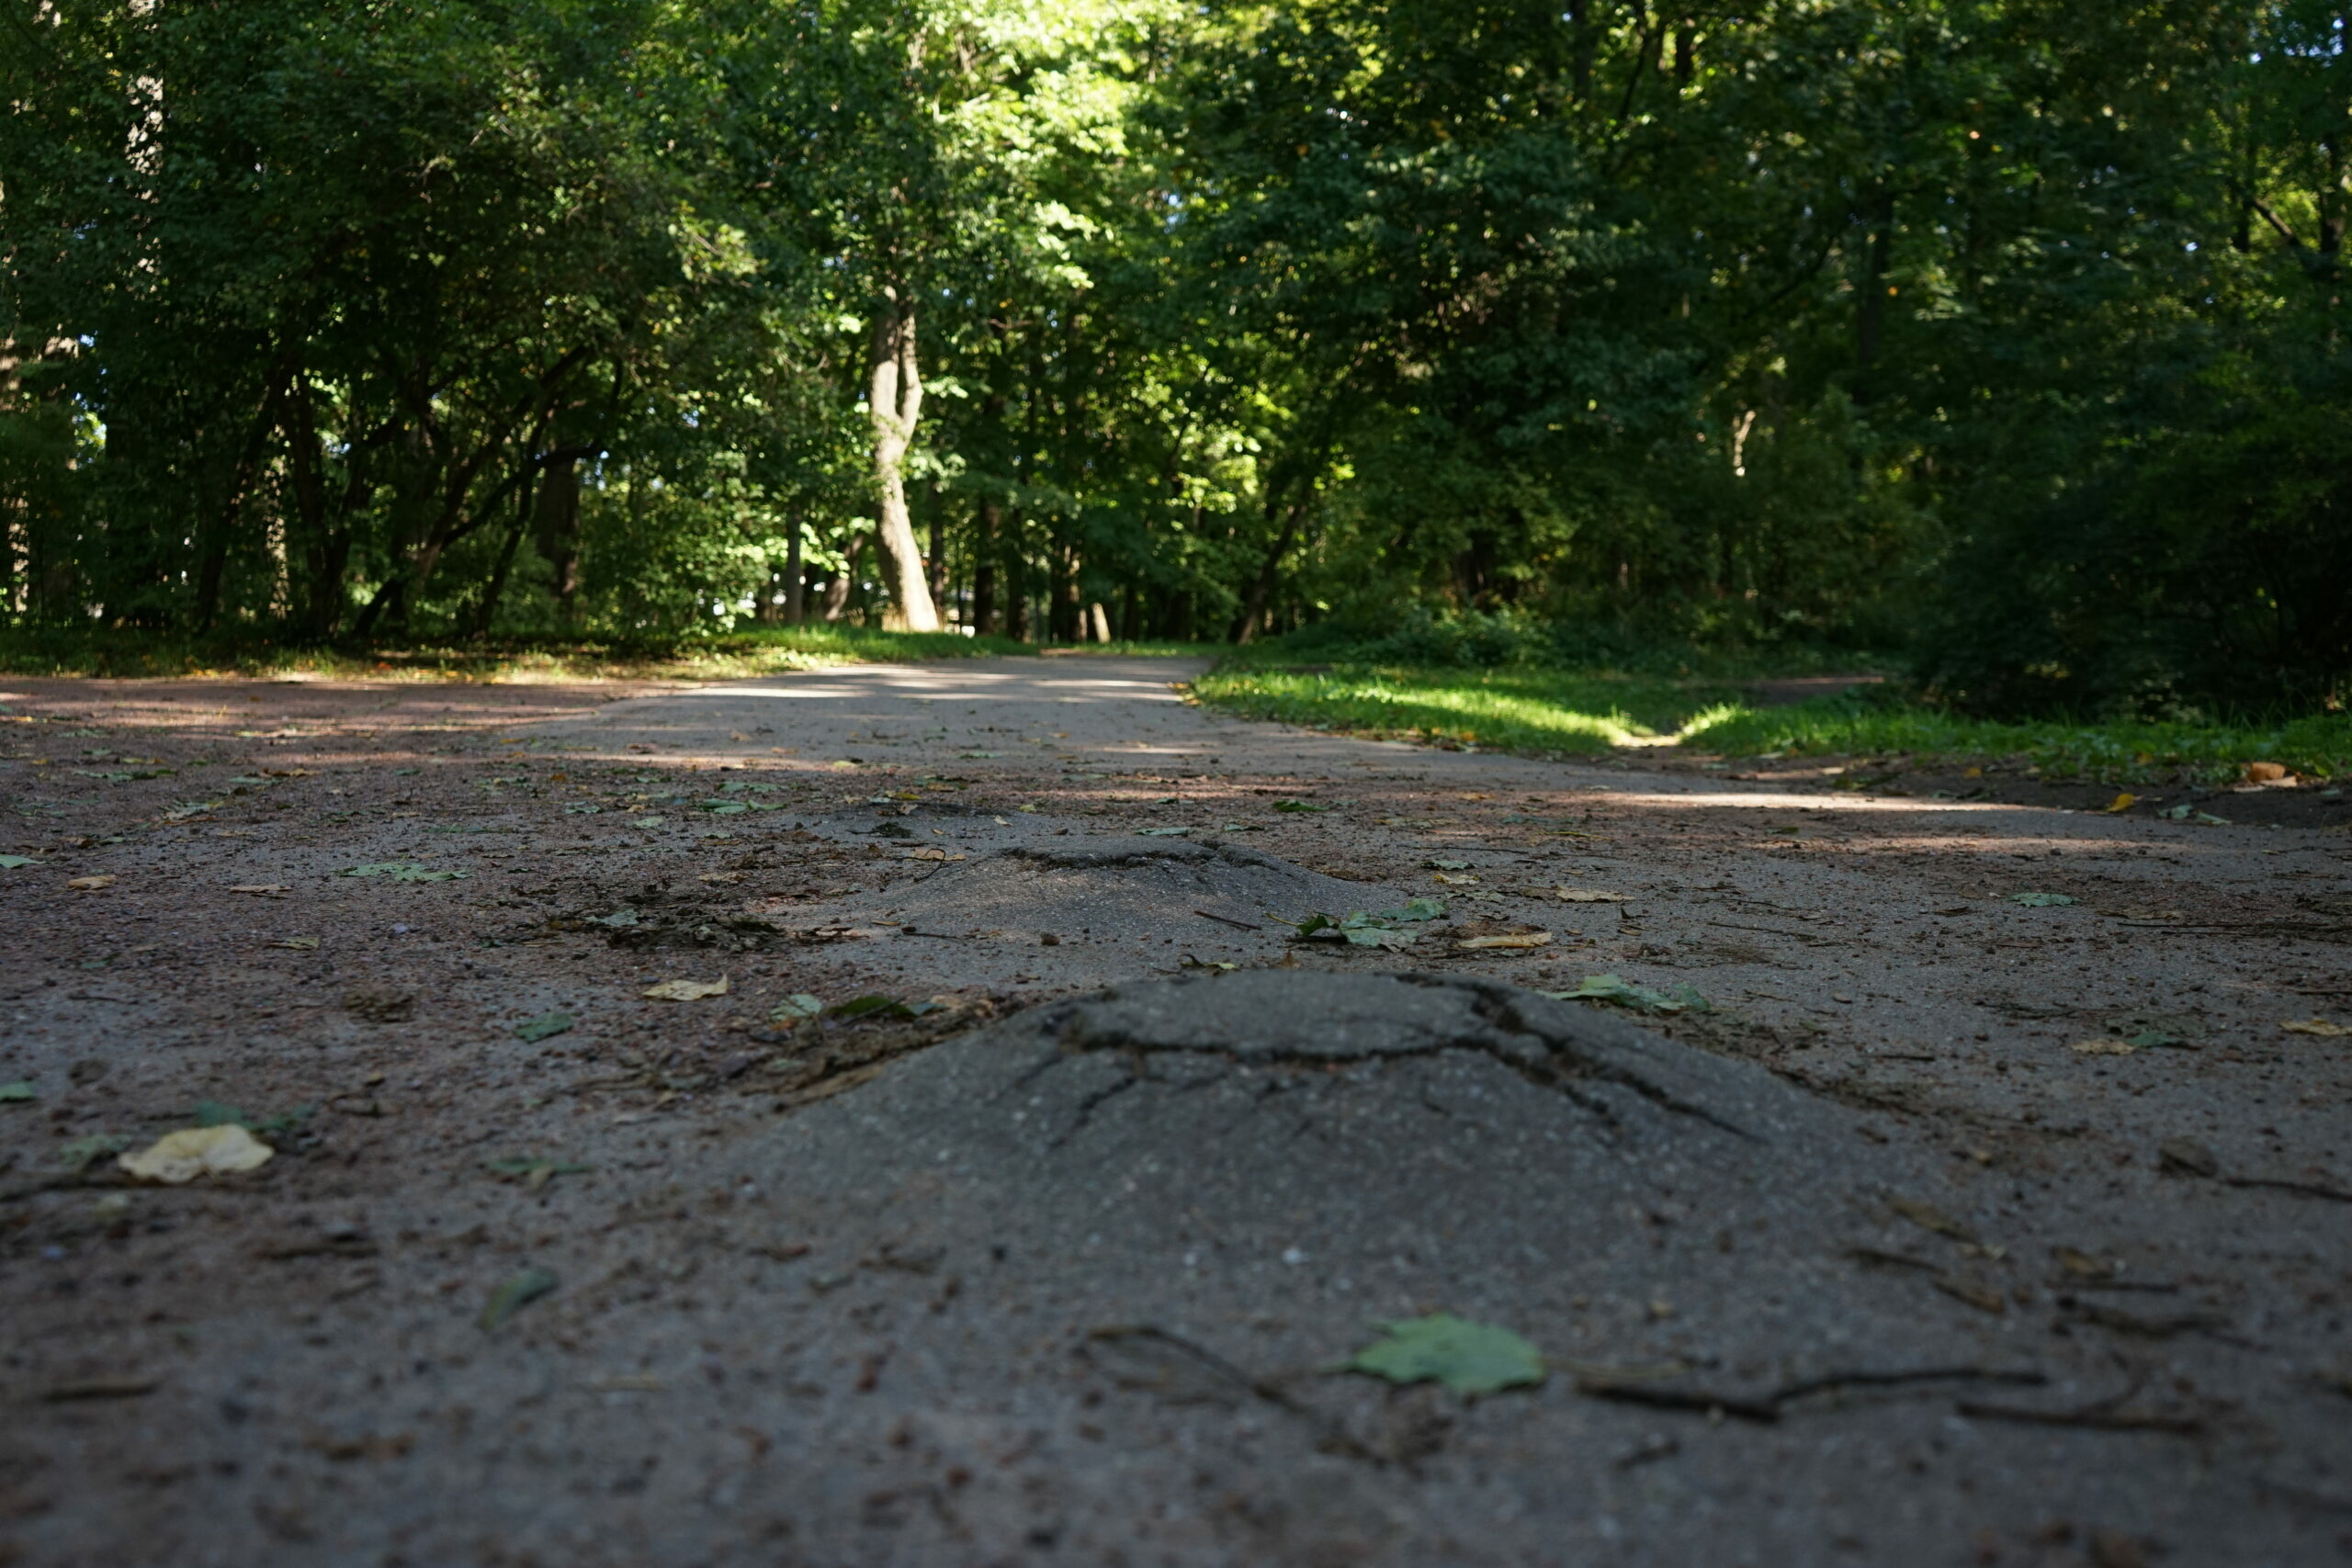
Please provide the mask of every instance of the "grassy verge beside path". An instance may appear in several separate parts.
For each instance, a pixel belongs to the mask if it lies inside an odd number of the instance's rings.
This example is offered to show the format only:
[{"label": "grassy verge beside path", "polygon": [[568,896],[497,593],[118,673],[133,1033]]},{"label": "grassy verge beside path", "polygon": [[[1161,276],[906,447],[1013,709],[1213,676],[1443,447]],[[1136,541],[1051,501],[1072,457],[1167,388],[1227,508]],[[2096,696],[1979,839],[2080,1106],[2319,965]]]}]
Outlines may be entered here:
[{"label": "grassy verge beside path", "polygon": [[569,681],[607,679],[724,679],[856,663],[1035,654],[1035,647],[1001,637],[968,637],[952,633],[899,633],[832,626],[810,626],[646,642],[552,637],[362,648],[308,648],[226,640],[207,643],[171,641],[138,635],[17,629],[0,633],[0,673],[20,675],[132,677],[297,674],[345,679],[459,679],[492,682]]},{"label": "grassy verge beside path", "polygon": [[2302,777],[2334,778],[2352,770],[2352,715],[2324,714],[2266,723],[2099,722],[1999,722],[1960,717],[1916,705],[1872,706],[1834,697],[1777,708],[1742,708],[1693,728],[1682,739],[1691,749],[1734,755],[1900,756],[1968,761],[2020,756],[2052,780],[2075,778],[2124,784],[2180,776],[2209,784],[2239,774],[2249,762],[2272,761]]},{"label": "grassy verge beside path", "polygon": [[1228,661],[1193,684],[1198,700],[1237,715],[1381,738],[1537,754],[1605,754],[1620,747],[1678,742],[1685,750],[1735,756],[1901,756],[1914,763],[2021,759],[2052,780],[2075,778],[2125,784],[2170,777],[2213,783],[2237,774],[2251,761],[2275,761],[2301,777],[2332,778],[2352,770],[2352,716],[2325,714],[2267,723],[1996,722],[1959,717],[1924,705],[1859,696],[1825,697],[1784,706],[1758,707],[1742,682],[1530,667],[1493,670],[1336,666],[1298,671]]},{"label": "grassy verge beside path", "polygon": [[1668,739],[1692,724],[1729,716],[1741,697],[1741,687],[1728,682],[1534,668],[1492,670],[1361,668],[1300,671],[1228,663],[1194,682],[1193,693],[1203,702],[1242,716],[1382,737],[1528,752],[1603,754],[1619,746]]}]

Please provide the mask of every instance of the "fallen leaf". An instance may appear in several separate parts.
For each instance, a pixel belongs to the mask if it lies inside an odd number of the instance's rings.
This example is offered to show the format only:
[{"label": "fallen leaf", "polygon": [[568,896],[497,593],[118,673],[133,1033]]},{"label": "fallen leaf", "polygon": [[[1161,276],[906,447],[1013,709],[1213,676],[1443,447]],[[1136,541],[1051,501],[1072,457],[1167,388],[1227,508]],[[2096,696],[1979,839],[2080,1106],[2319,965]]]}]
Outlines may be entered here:
[{"label": "fallen leaf", "polygon": [[1688,1010],[1704,1012],[1713,1010],[1711,1004],[1691,987],[1679,986],[1666,993],[1631,983],[1614,975],[1587,976],[1575,989],[1541,993],[1555,999],[1576,999],[1625,1006],[1641,1011],[1675,1012]]},{"label": "fallen leaf", "polygon": [[15,869],[44,863],[29,857],[14,854],[0,854],[0,869]]},{"label": "fallen leaf", "polygon": [[1556,897],[1563,901],[1587,903],[1615,903],[1631,901],[1632,896],[1620,893],[1591,890],[1576,889],[1561,886],[1555,889]]},{"label": "fallen leaf", "polygon": [[2007,1300],[2000,1290],[1990,1285],[1939,1273],[1928,1281],[1937,1290],[1988,1314],[2000,1314],[2007,1313]]},{"label": "fallen leaf", "polygon": [[413,995],[392,988],[363,987],[350,989],[343,996],[341,1004],[345,1011],[367,1021],[381,1024],[405,1022],[413,1016],[414,1002]]},{"label": "fallen leaf", "polygon": [[300,951],[316,950],[320,945],[320,939],[316,937],[293,937],[279,940],[265,944],[270,947]]},{"label": "fallen leaf", "polygon": [[2352,1027],[2315,1018],[2310,1020],[2283,1021],[2279,1027],[2289,1032],[2324,1037],[2338,1037],[2352,1036]]},{"label": "fallen leaf", "polygon": [[2184,802],[2175,807],[2157,813],[2158,818],[2168,820],[2193,822],[2199,825],[2216,826],[2230,825],[2226,819],[2198,810],[2189,803]]},{"label": "fallen leaf", "polygon": [[558,1175],[587,1173],[594,1168],[583,1163],[519,1157],[485,1162],[485,1168],[496,1175],[507,1178],[523,1177],[528,1189],[535,1191],[542,1190]]},{"label": "fallen leaf", "polygon": [[97,874],[70,879],[65,886],[71,889],[87,891],[101,890],[114,886],[119,880],[118,876],[111,874]]},{"label": "fallen leaf", "polygon": [[636,910],[625,908],[602,917],[592,917],[585,922],[613,929],[629,929],[640,925],[639,918]]},{"label": "fallen leaf", "polygon": [[524,1306],[556,1289],[559,1283],[558,1276],[542,1269],[531,1269],[518,1273],[499,1286],[491,1295],[479,1321],[483,1330],[494,1330]]},{"label": "fallen leaf", "polygon": [[1271,808],[1277,812],[1292,814],[1327,812],[1332,809],[1330,806],[1315,804],[1307,801],[1294,799],[1275,801]]},{"label": "fallen leaf", "polygon": [[1472,863],[1466,861],[1449,859],[1430,859],[1423,863],[1424,868],[1450,872],[1458,872],[1469,870]]},{"label": "fallen leaf", "polygon": [[1440,871],[1432,874],[1432,880],[1440,885],[1450,886],[1463,886],[1477,884],[1481,879],[1474,874],[1450,874]]},{"label": "fallen leaf", "polygon": [[271,1159],[275,1151],[242,1125],[232,1122],[212,1126],[184,1129],[166,1134],[142,1152],[119,1156],[118,1166],[134,1178],[166,1184],[185,1184],[199,1177],[232,1174],[256,1168]]},{"label": "fallen leaf", "polygon": [[2010,896],[2008,901],[2027,908],[2043,908],[2070,906],[2079,902],[2076,898],[2066,895],[2044,892],[2024,892]]},{"label": "fallen leaf", "polygon": [[535,1043],[571,1032],[576,1025],[576,1021],[570,1013],[552,1011],[517,1023],[513,1028],[514,1034],[526,1043]]},{"label": "fallen leaf", "polygon": [[639,993],[646,998],[682,1001],[690,1001],[726,994],[729,989],[729,979],[723,976],[715,981],[699,981],[688,979],[677,979],[659,983]]},{"label": "fallen leaf", "polygon": [[2052,1257],[2069,1275],[2085,1279],[2109,1279],[2120,1271],[2119,1266],[2111,1261],[2099,1258],[2072,1247],[2061,1245],[2052,1247]]},{"label": "fallen leaf", "polygon": [[0,1103],[20,1103],[32,1101],[37,1098],[35,1085],[32,1080],[25,1079],[0,1084]]},{"label": "fallen leaf", "polygon": [[127,1134],[97,1134],[73,1140],[61,1146],[57,1152],[58,1161],[71,1170],[78,1172],[96,1159],[119,1153],[130,1146],[133,1139]]},{"label": "fallen leaf", "polygon": [[796,993],[786,998],[770,1011],[770,1020],[775,1022],[789,1024],[819,1017],[824,1010],[822,1002],[814,994]]},{"label": "fallen leaf", "polygon": [[1505,950],[1523,950],[1550,945],[1555,939],[1549,931],[1521,933],[1468,938],[1456,942],[1455,946],[1459,951]]},{"label": "fallen leaf", "polygon": [[347,877],[367,877],[384,876],[395,881],[422,883],[467,878],[470,874],[458,871],[435,870],[415,863],[374,863],[345,869],[341,874]]},{"label": "fallen leaf", "polygon": [[2110,1038],[2096,1038],[2075,1043],[2070,1048],[2079,1054],[2099,1055],[2128,1055],[2133,1054],[2137,1048],[2128,1041]]},{"label": "fallen leaf", "polygon": [[2103,810],[2108,813],[2120,813],[2129,810],[2137,801],[2138,797],[2132,793],[2124,792],[2118,794]]},{"label": "fallen leaf", "polygon": [[290,884],[266,884],[237,885],[230,886],[229,891],[233,894],[266,896],[274,896],[290,891]]},{"label": "fallen leaf", "polygon": [[1462,1319],[1443,1313],[1384,1324],[1385,1337],[1358,1352],[1341,1369],[1371,1374],[1402,1385],[1435,1380],[1453,1393],[1473,1396],[1495,1393],[1508,1388],[1540,1384],[1546,1375],[1542,1356],[1531,1343],[1508,1328]]},{"label": "fallen leaf", "polygon": [[1933,1206],[1923,1201],[1897,1195],[1887,1199],[1888,1207],[1899,1216],[1922,1228],[1955,1240],[1973,1244],[1979,1240],[1974,1233],[1960,1223]]},{"label": "fallen leaf", "polygon": [[2258,784],[2282,782],[2290,777],[2289,769],[2275,761],[2258,761],[2245,763],[2242,773],[2245,782]]},{"label": "fallen leaf", "polygon": [[1159,827],[1144,829],[1139,830],[1141,836],[1182,836],[1193,831],[1190,827]]}]

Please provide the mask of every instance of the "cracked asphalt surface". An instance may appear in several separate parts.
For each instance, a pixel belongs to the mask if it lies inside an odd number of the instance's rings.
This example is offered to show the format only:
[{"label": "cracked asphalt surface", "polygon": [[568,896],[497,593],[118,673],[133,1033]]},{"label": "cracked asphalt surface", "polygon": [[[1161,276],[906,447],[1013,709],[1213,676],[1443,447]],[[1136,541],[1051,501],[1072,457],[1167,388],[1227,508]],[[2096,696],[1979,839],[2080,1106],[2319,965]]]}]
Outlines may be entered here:
[{"label": "cracked asphalt surface", "polygon": [[[2352,1556],[2352,846],[2308,791],[2222,796],[2222,827],[2086,811],[2096,794],[1996,776],[1976,799],[1839,787],[1824,768],[1636,753],[1589,763],[1432,751],[1233,720],[1183,703],[1180,661],[1063,658],[858,668],[710,687],[0,681],[0,1289],[9,1325],[0,1562],[2335,1562]],[[1114,1093],[1047,1156],[983,1114],[1015,1043],[1102,986],[1176,985],[1220,1030],[1313,1039],[1398,971],[1442,996],[1563,991],[1600,974],[1701,1005],[1635,1016],[1674,1070],[1785,1109],[1790,1132],[1735,1158],[1717,1130],[1607,1125],[1480,1053],[1246,1065],[1243,1100],[1229,1070]],[[1554,1360],[1543,1388],[1475,1402],[1328,1372],[1389,1318],[1438,1309],[1509,1324]],[[254,1124],[277,1153],[261,1170],[175,1189],[131,1186],[112,1156],[208,1114]],[[1440,899],[1385,946],[1295,938],[1308,916],[1393,911]],[[1034,1114],[1060,1125],[1131,1068],[1082,1050]],[[726,980],[700,1000],[646,998],[658,982]]]}]

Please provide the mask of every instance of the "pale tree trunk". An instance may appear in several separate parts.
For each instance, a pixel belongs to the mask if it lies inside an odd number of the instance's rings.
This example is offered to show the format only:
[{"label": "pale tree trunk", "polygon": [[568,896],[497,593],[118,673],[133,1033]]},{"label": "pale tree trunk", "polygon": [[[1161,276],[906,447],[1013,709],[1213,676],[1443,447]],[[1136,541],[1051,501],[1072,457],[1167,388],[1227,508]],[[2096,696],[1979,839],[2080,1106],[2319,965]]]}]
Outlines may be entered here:
[{"label": "pale tree trunk", "polygon": [[887,289],[873,332],[868,402],[877,505],[876,542],[884,587],[889,600],[883,624],[888,629],[931,632],[940,629],[939,617],[925,576],[921,551],[911,524],[904,485],[904,459],[918,423],[922,392],[917,364],[915,308],[896,288]]}]

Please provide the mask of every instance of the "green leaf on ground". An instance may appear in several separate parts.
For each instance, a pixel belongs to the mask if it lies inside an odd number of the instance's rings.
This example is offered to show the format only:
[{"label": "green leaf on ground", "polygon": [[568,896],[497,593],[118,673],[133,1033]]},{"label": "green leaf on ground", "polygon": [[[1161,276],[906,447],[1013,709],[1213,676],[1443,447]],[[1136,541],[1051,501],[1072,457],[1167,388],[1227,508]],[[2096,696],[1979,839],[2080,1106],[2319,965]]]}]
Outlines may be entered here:
[{"label": "green leaf on ground", "polygon": [[235,1124],[257,1134],[281,1134],[292,1131],[315,1112],[316,1107],[302,1107],[273,1116],[259,1116],[226,1103],[200,1099],[195,1105],[191,1120],[198,1129]]},{"label": "green leaf on ground", "polygon": [[0,854],[0,869],[15,869],[40,864],[40,863],[29,857],[14,854]]},{"label": "green leaf on ground", "polygon": [[729,815],[748,813],[752,808],[750,805],[741,801],[713,800],[703,802],[703,808],[707,813]]},{"label": "green leaf on ground", "polygon": [[1272,809],[1283,813],[1320,813],[1329,811],[1333,807],[1324,805],[1319,805],[1298,799],[1284,799],[1273,803]]},{"label": "green leaf on ground", "polygon": [[2033,891],[2010,895],[2009,902],[2030,908],[2041,908],[2072,906],[2079,901],[2075,898],[2067,895]]},{"label": "green leaf on ground", "polygon": [[769,1015],[772,1022],[789,1023],[820,1017],[825,1010],[820,998],[813,995],[805,993],[796,993],[786,998],[771,1010]]},{"label": "green leaf on ground", "polygon": [[605,916],[589,918],[588,923],[616,929],[636,928],[640,922],[637,912],[632,908],[626,908]]},{"label": "green leaf on ground", "polygon": [[1358,1352],[1343,1368],[1403,1384],[1436,1380],[1452,1392],[1466,1395],[1490,1394],[1510,1388],[1540,1384],[1546,1375],[1543,1359],[1533,1345],[1508,1328],[1462,1319],[1444,1313],[1385,1323],[1386,1337]]},{"label": "green leaf on ground", "polygon": [[1687,1010],[1712,1011],[1713,1007],[1694,988],[1684,984],[1661,991],[1632,983],[1613,975],[1587,976],[1577,987],[1568,990],[1542,993],[1555,999],[1578,999],[1627,1007],[1635,1010],[1667,1013]]},{"label": "green leaf on ground", "polygon": [[1188,834],[1193,830],[1189,827],[1160,827],[1139,829],[1141,836],[1181,836]]},{"label": "green leaf on ground", "polygon": [[79,1171],[95,1161],[118,1154],[130,1147],[134,1140],[129,1134],[96,1134],[74,1140],[61,1146],[58,1151],[58,1160],[71,1170]]},{"label": "green leaf on ground", "polygon": [[570,1013],[552,1011],[515,1024],[511,1032],[525,1043],[535,1043],[571,1032],[576,1025],[576,1021]]},{"label": "green leaf on ground", "polygon": [[1426,897],[1416,897],[1401,908],[1380,911],[1378,919],[1389,921],[1419,922],[1442,919],[1446,911],[1446,905],[1441,900]]},{"label": "green leaf on ground", "polygon": [[530,1269],[518,1273],[498,1287],[492,1294],[480,1318],[481,1326],[485,1330],[494,1330],[524,1306],[556,1289],[559,1282],[557,1276],[543,1269]]},{"label": "green leaf on ground", "polygon": [[556,1176],[590,1172],[594,1167],[583,1163],[528,1157],[514,1157],[485,1162],[485,1169],[503,1178],[523,1178],[532,1191],[540,1190]]},{"label": "green leaf on ground", "polygon": [[35,1085],[31,1079],[0,1083],[0,1103],[20,1103],[32,1101],[37,1098]]},{"label": "green leaf on ground", "polygon": [[395,881],[417,883],[435,882],[466,878],[469,874],[458,871],[435,870],[415,863],[372,863],[346,869],[341,874],[347,877],[365,877],[386,876]]}]

